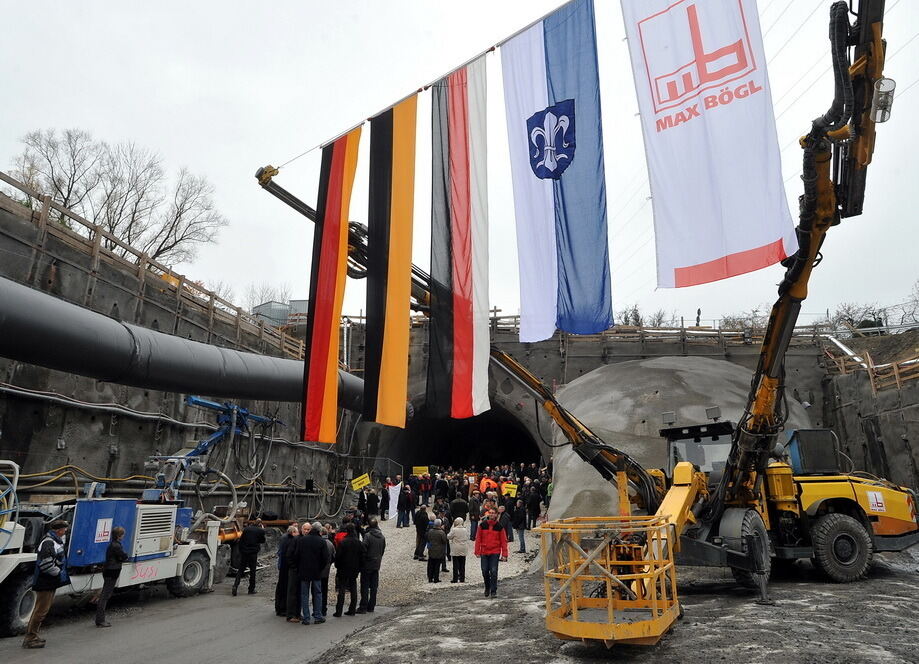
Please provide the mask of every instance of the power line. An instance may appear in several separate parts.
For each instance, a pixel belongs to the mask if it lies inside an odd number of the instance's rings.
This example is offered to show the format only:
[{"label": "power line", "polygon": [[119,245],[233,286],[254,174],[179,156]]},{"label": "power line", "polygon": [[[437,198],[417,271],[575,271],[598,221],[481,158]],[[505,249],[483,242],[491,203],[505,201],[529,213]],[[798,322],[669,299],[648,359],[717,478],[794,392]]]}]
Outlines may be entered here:
[{"label": "power line", "polygon": [[773,55],[772,57],[767,60],[767,64],[771,64],[775,59],[788,45],[791,41],[822,6],[822,2],[818,2],[817,4],[804,20],[800,22],[798,26],[777,51]]},{"label": "power line", "polygon": [[609,217],[610,221],[616,219],[627,207],[639,192],[643,186],[648,182],[646,177],[633,191],[626,201],[614,214]]},{"label": "power line", "polygon": [[917,78],[904,89],[896,93],[895,100],[899,98],[909,90],[918,84],[919,84],[919,78]]},{"label": "power line", "polygon": [[777,25],[780,20],[792,5],[795,0],[789,0],[788,4],[784,8],[769,28],[763,33],[763,38]]},{"label": "power line", "polygon": [[818,65],[823,62],[825,57],[830,54],[830,49],[827,49],[819,58],[815,60],[809,68],[788,88],[784,94],[774,101],[774,106],[776,106],[793,91],[796,86]]},{"label": "power line", "polygon": [[776,1],[777,0],[769,0],[769,1],[764,8],[760,15],[763,16],[767,13],[770,8]]}]

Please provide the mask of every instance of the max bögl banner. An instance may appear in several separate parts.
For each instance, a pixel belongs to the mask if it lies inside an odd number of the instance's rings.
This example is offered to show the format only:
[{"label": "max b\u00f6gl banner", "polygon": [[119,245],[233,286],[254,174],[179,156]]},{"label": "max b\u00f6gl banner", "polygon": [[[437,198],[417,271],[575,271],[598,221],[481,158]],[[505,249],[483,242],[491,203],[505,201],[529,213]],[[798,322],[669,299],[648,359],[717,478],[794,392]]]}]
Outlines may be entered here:
[{"label": "max b\u00f6gl banner", "polygon": [[773,265],[798,249],[784,191],[772,103],[755,0],[621,0],[644,134],[652,196],[657,250],[658,287],[684,287],[715,281]]}]

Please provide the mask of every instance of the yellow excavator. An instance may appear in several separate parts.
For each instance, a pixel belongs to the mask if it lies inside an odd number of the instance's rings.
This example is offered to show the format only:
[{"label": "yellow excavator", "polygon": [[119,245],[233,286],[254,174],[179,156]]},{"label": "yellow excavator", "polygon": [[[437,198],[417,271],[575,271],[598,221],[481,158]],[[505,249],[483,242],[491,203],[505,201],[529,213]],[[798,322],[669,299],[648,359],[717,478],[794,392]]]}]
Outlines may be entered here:
[{"label": "yellow excavator", "polygon": [[835,434],[827,430],[797,430],[781,443],[785,420],[784,360],[813,268],[822,260],[821,247],[828,228],[862,212],[867,168],[873,154],[876,124],[889,118],[895,84],[882,76],[886,44],[882,38],[884,0],[860,0],[854,25],[849,23],[849,4],[836,1],[830,10],[830,35],[836,95],[828,112],[813,121],[810,132],[801,138],[804,187],[797,230],[799,250],[782,264],[787,269],[770,316],[745,411],[737,424],[722,422],[661,428],[672,466],[668,469],[646,470],[629,457],[600,440],[554,399],[550,392],[509,356],[501,354],[498,364],[537,394],[578,454],[618,486],[620,515],[556,520],[542,526],[547,628],[560,638],[647,645],[655,644],[681,614],[676,588],[676,563],[730,567],[739,583],[760,588],[760,602],[768,603],[767,582],[773,562],[810,558],[817,569],[834,582],[849,582],[865,577],[874,551],[900,551],[919,542],[915,491],[863,473],[843,472]]},{"label": "yellow excavator", "polygon": [[[842,470],[835,436],[828,430],[797,430],[781,444],[785,419],[784,359],[813,268],[820,263],[824,235],[840,219],[862,214],[866,172],[874,150],[875,124],[889,118],[894,82],[882,76],[886,44],[882,39],[884,0],[859,0],[855,24],[849,25],[849,4],[837,1],[831,8],[830,34],[835,84],[834,102],[802,139],[804,188],[797,231],[799,250],[782,264],[787,268],[766,331],[745,412],[738,423],[721,422],[661,428],[662,443],[668,446],[669,469],[646,469],[628,455],[603,441],[558,402],[550,389],[513,358],[494,347],[491,351],[491,363],[515,379],[540,402],[579,456],[617,486],[620,514],[552,521],[541,527],[547,628],[559,638],[650,645],[658,642],[682,613],[677,595],[676,564],[730,567],[739,583],[759,589],[759,601],[768,603],[767,583],[773,562],[809,558],[831,581],[852,582],[866,575],[873,551],[899,551],[919,542],[915,492],[880,478]],[[256,171],[260,186],[314,222],[316,211],[272,180],[279,170],[269,165]],[[349,223],[349,276],[360,278],[367,273],[366,231],[359,223]],[[429,300],[430,276],[412,266],[412,305],[423,312]]]}]

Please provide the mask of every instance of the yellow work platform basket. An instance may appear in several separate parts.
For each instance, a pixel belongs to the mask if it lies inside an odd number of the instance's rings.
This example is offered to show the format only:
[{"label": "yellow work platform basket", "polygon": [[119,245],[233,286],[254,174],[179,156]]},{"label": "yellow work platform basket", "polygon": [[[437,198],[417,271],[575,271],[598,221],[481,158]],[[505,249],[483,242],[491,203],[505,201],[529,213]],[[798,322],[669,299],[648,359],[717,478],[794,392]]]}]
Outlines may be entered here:
[{"label": "yellow work platform basket", "polygon": [[561,639],[602,641],[609,647],[615,644],[654,645],[680,616],[673,556],[674,529],[665,516],[620,516],[616,517],[575,517],[548,522],[536,530],[541,534],[545,584],[546,627]]}]

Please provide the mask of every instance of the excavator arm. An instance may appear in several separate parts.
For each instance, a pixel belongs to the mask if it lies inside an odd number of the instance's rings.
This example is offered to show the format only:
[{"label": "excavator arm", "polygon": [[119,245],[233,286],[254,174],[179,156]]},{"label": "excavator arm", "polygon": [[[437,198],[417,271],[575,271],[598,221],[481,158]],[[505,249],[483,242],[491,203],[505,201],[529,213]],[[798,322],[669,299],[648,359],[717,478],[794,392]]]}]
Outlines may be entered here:
[{"label": "excavator arm", "polygon": [[[581,458],[592,466],[606,479],[615,483],[620,493],[620,507],[625,508],[630,502],[628,486],[633,486],[639,498],[639,506],[650,514],[655,513],[663,498],[665,489],[662,476],[656,476],[646,470],[627,454],[609,445],[593,432],[560,403],[546,385],[509,355],[493,346],[490,355],[491,363],[512,378],[540,402],[542,407],[558,426],[573,449]],[[618,481],[623,473],[628,482]]]},{"label": "excavator arm", "polygon": [[840,218],[861,214],[867,166],[874,150],[875,122],[887,120],[892,99],[885,91],[892,81],[883,78],[885,44],[882,39],[884,0],[861,0],[854,26],[849,23],[849,5],[843,1],[832,4],[829,33],[835,82],[834,100],[828,111],[813,121],[810,132],[802,137],[804,194],[800,197],[799,223],[796,229],[799,250],[783,262],[786,272],[778,290],[778,298],[772,308],[745,410],[733,435],[732,446],[721,482],[710,498],[706,518],[715,522],[727,506],[747,507],[760,499],[763,474],[786,417],[784,389],[784,359],[807,290],[812,271],[822,260],[821,250],[828,228],[840,223]]}]

